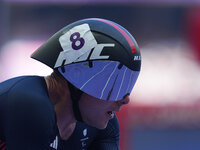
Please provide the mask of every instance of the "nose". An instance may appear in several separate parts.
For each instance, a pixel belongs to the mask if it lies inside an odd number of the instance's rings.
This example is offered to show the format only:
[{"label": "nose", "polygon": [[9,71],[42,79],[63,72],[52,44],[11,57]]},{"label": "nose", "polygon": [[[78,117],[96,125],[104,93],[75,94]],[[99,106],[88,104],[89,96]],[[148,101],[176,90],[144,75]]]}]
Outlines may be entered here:
[{"label": "nose", "polygon": [[118,107],[119,105],[119,110],[120,110],[122,106],[128,104],[130,101],[130,95],[126,95],[122,100],[118,101],[117,100]]}]

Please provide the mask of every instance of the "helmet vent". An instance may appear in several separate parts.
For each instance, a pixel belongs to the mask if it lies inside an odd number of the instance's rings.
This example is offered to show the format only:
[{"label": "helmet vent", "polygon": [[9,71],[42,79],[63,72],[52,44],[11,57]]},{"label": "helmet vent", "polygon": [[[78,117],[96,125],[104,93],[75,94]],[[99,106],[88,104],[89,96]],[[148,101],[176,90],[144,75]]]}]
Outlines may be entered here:
[{"label": "helmet vent", "polygon": [[119,71],[123,66],[123,64],[121,62],[118,67]]},{"label": "helmet vent", "polygon": [[89,67],[92,68],[93,66],[93,62],[91,61],[89,61]]},{"label": "helmet vent", "polygon": [[64,65],[66,61],[66,59],[64,59],[61,66],[61,70],[64,74],[65,72],[65,70]]},{"label": "helmet vent", "polygon": [[88,58],[87,59],[89,63],[89,67],[92,68],[93,66],[93,62],[89,59],[91,56],[94,50],[94,47],[89,54]]}]

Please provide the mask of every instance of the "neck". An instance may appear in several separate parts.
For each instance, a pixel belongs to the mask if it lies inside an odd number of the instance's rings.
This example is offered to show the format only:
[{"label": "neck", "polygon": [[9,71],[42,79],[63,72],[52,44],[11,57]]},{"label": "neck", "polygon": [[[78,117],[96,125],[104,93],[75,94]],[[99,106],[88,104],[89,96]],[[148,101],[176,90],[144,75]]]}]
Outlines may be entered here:
[{"label": "neck", "polygon": [[56,112],[57,122],[58,127],[60,135],[62,139],[66,140],[70,137],[73,132],[75,128],[76,122],[73,111],[72,102],[70,95],[69,89],[67,83],[68,82],[64,79],[63,78],[52,75],[50,76],[45,78],[47,84],[49,95],[50,98],[54,106],[55,112]]}]

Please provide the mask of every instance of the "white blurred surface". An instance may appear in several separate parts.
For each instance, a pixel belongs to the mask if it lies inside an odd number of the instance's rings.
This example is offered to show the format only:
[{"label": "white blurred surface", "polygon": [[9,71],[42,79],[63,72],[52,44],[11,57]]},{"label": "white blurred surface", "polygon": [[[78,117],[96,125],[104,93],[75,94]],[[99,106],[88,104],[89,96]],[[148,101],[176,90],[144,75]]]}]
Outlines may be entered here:
[{"label": "white blurred surface", "polygon": [[[146,105],[161,105],[172,104],[185,105],[192,104],[196,102],[200,101],[200,65],[196,62],[192,53],[189,46],[182,41],[177,41],[175,40],[171,42],[170,41],[166,42],[159,41],[141,47],[142,59],[142,69],[133,91],[131,94],[133,100],[131,101],[133,105],[139,104]],[[45,76],[49,75],[53,71],[49,67],[29,57],[43,42],[39,41],[32,41],[17,40],[9,42],[3,46],[0,55],[0,82],[9,78],[21,75],[36,75]]]},{"label": "white blurred surface", "polygon": [[40,41],[33,41],[15,40],[17,41],[12,41],[8,42],[3,46],[1,51],[0,52],[0,81],[2,81],[8,79],[12,77],[23,75],[37,75],[44,76],[49,75],[52,71],[52,69],[51,69],[45,65],[31,58],[30,59],[31,54],[43,43]]},{"label": "white blurred surface", "polygon": [[195,60],[191,50],[184,42],[175,42],[173,41],[168,43],[160,41],[158,44],[150,44],[145,46],[141,48],[142,56],[142,70],[138,80],[134,89],[134,93],[132,93],[133,103],[155,105],[177,104],[181,104],[185,105],[193,103],[200,101],[200,91],[199,93],[200,85],[200,65]]}]

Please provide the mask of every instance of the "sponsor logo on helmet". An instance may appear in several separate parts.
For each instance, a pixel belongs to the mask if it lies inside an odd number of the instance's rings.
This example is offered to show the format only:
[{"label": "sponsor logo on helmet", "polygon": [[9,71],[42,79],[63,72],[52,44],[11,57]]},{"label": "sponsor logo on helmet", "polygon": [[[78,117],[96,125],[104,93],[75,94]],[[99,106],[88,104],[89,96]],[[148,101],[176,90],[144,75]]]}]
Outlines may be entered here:
[{"label": "sponsor logo on helmet", "polygon": [[134,56],[134,61],[136,61],[141,60],[141,56]]}]

